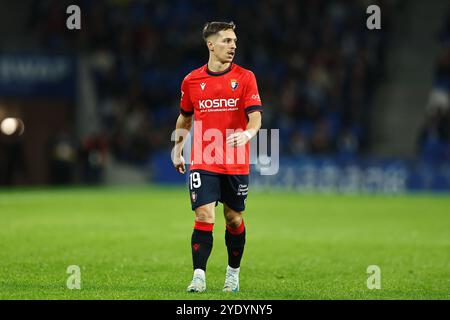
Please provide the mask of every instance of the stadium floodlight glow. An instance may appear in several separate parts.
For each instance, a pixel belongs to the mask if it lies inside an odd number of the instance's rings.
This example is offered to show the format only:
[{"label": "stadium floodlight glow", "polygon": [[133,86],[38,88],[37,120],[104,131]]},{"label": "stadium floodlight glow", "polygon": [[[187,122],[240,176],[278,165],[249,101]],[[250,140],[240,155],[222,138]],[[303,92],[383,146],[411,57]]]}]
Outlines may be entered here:
[{"label": "stadium floodlight glow", "polygon": [[13,118],[7,118],[3,120],[0,126],[2,133],[4,133],[6,135],[11,135],[15,133],[19,125],[17,119]]},{"label": "stadium floodlight glow", "polygon": [[18,135],[22,135],[24,131],[24,125],[21,119],[9,117],[4,119],[3,120],[0,125],[0,129],[2,133],[9,136],[18,133]]}]

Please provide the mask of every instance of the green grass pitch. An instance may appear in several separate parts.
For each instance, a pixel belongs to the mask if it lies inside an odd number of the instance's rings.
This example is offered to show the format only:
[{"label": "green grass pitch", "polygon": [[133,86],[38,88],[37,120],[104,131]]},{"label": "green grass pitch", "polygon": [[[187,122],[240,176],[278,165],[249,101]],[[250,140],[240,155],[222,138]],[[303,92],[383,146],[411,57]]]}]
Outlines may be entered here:
[{"label": "green grass pitch", "polygon": [[[224,224],[221,204],[217,207],[213,250],[208,263],[206,293],[194,294],[184,292],[192,277],[190,242],[194,214],[190,211],[188,193],[184,188],[141,187],[137,188],[95,188],[0,190],[0,299],[241,299],[450,299],[450,196],[413,195],[391,196],[303,195],[288,192],[250,193],[244,218],[247,226],[247,243],[241,267],[241,292],[233,295],[221,292],[227,262],[224,238]],[[65,284],[69,276],[66,272],[68,265],[78,265],[81,269],[81,290],[69,290]],[[378,265],[381,270],[381,289],[369,290],[366,285],[369,275],[366,270],[369,265]]]}]

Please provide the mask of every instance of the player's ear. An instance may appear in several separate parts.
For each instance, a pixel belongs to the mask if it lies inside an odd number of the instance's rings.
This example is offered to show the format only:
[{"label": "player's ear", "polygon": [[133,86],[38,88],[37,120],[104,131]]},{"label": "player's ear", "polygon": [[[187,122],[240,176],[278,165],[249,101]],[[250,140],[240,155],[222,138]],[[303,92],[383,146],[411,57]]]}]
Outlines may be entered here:
[{"label": "player's ear", "polygon": [[211,40],[207,40],[207,46],[209,51],[213,51],[214,46]]}]

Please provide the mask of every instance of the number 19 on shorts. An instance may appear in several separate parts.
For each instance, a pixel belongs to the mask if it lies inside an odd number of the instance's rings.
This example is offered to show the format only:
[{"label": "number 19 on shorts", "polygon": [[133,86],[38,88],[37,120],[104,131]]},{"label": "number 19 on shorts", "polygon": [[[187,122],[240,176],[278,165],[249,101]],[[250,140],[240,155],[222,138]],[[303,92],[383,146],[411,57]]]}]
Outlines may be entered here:
[{"label": "number 19 on shorts", "polygon": [[192,172],[190,175],[190,187],[191,189],[198,188],[201,186],[201,180],[200,173],[198,172]]}]

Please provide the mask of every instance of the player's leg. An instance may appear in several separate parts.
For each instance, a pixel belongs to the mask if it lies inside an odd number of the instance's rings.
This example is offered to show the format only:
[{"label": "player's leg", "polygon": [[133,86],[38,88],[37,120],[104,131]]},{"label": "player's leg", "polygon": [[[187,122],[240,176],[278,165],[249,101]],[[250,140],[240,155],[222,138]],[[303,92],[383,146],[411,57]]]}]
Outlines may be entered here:
[{"label": "player's leg", "polygon": [[238,212],[232,209],[224,202],[224,214],[226,222],[225,240],[228,252],[228,265],[232,268],[236,269],[240,267],[240,264],[244,250],[245,242],[245,228],[244,221],[242,217],[242,212]]},{"label": "player's leg", "polygon": [[187,290],[190,292],[202,292],[206,290],[206,269],[207,261],[213,248],[213,229],[215,218],[214,212],[215,206],[215,202],[195,208],[195,224],[191,239],[191,243],[192,257],[194,273],[192,281]]},{"label": "player's leg", "polygon": [[245,242],[245,225],[242,216],[242,212],[238,212],[232,209],[224,202],[224,214],[226,222],[225,241],[228,253],[228,263],[223,291],[230,292],[239,292],[239,276],[241,260],[244,252]]},{"label": "player's leg", "polygon": [[190,187],[191,200],[192,208],[195,212],[195,219],[194,228],[191,239],[191,248],[194,273],[192,281],[187,290],[190,292],[201,292],[206,290],[206,269],[207,261],[213,248],[213,228],[215,220],[215,202],[220,196],[220,182],[218,176],[212,175],[202,174],[198,172],[191,172]]},{"label": "player's leg", "polygon": [[245,209],[245,203],[248,191],[248,176],[238,175],[227,176],[222,183],[223,191],[224,215],[226,222],[225,241],[228,253],[228,264],[226,273],[225,282],[223,290],[235,292],[239,291],[239,276],[241,260],[244,252],[246,233],[245,226],[242,214]]}]

